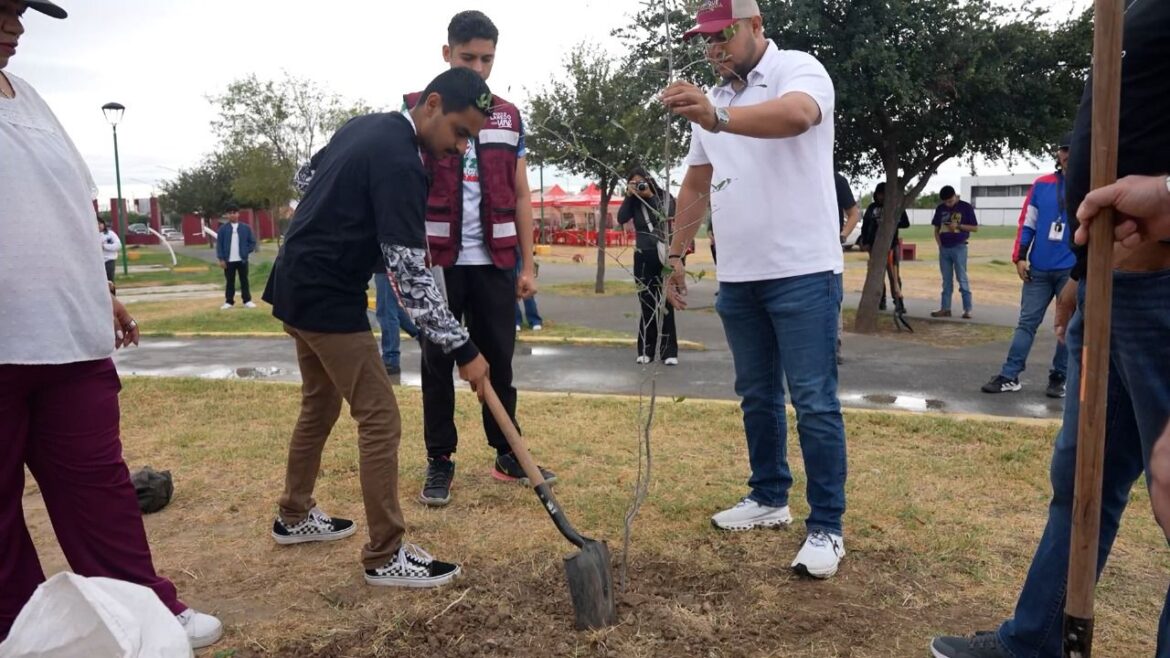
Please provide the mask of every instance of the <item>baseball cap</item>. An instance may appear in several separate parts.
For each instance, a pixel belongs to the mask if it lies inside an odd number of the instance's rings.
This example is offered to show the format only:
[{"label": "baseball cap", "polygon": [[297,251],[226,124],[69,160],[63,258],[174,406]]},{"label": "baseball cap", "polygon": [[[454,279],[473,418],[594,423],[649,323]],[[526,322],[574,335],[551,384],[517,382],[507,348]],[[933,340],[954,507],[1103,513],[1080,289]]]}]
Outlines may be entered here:
[{"label": "baseball cap", "polygon": [[1057,148],[1064,149],[1070,148],[1072,138],[1072,134],[1073,133],[1069,132],[1062,135]]},{"label": "baseball cap", "polygon": [[67,18],[67,12],[55,3],[48,0],[24,0],[27,6],[53,18],[62,19]]},{"label": "baseball cap", "polygon": [[696,16],[696,25],[683,34],[683,39],[687,40],[697,35],[709,35],[718,33],[734,24],[737,20],[759,16],[760,12],[757,0],[705,0],[699,6]]}]

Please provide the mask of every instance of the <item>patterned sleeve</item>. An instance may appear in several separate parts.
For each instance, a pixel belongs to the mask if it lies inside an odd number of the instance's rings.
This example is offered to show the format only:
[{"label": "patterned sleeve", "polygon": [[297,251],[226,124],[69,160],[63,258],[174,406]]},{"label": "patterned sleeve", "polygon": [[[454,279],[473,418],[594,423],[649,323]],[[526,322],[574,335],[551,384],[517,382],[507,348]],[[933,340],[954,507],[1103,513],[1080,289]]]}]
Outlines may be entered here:
[{"label": "patterned sleeve", "polygon": [[306,162],[300,166],[294,175],[292,183],[295,189],[302,195],[306,192],[308,188],[314,173],[311,163]]},{"label": "patterned sleeve", "polygon": [[450,311],[434,277],[426,265],[426,250],[382,243],[381,247],[391,286],[400,304],[427,339],[441,348],[444,353],[453,355],[461,366],[478,356],[478,350],[470,340],[469,334]]}]

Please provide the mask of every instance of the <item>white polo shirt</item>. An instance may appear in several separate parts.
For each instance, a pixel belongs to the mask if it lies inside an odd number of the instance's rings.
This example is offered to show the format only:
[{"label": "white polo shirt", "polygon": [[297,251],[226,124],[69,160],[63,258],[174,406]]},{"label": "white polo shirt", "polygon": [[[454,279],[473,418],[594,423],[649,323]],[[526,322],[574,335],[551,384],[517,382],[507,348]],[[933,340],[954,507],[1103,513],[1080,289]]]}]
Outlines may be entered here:
[{"label": "white polo shirt", "polygon": [[693,124],[690,151],[685,161],[686,166],[713,165],[711,204],[713,224],[719,247],[717,275],[720,282],[746,282],[785,278],[826,271],[844,272],[833,172],[834,114],[834,87],[825,69],[815,57],[801,51],[780,50],[769,40],[763,57],[747,77],[747,86],[737,94],[729,83],[714,88],[707,95],[717,107],[751,106],[795,92],[805,92],[820,106],[822,121],[800,136],[782,139],[763,139],[724,133],[711,133]]}]

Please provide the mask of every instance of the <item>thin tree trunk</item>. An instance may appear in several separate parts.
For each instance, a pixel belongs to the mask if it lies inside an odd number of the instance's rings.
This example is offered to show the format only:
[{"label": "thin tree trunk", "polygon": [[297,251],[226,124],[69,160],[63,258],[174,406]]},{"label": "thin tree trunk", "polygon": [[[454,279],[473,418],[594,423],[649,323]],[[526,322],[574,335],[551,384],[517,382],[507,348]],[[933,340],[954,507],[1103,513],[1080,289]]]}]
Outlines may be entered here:
[{"label": "thin tree trunk", "polygon": [[601,190],[601,200],[597,223],[597,267],[595,287],[595,294],[605,294],[605,267],[606,245],[607,215],[609,203],[611,195],[609,183],[606,176],[599,178],[599,186]]}]

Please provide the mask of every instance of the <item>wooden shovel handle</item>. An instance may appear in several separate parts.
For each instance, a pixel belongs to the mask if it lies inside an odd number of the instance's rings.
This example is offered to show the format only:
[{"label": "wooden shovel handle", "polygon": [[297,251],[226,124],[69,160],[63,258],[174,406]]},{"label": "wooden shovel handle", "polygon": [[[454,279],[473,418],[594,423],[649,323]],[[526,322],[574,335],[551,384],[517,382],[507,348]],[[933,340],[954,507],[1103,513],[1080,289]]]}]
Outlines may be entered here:
[{"label": "wooden shovel handle", "polygon": [[540,470],[528,451],[526,444],[490,383],[485,379],[483,383],[484,389],[484,400],[491,412],[497,424],[505,435],[509,445],[533,488],[544,483]]},{"label": "wooden shovel handle", "polygon": [[[1078,394],[1080,405],[1077,433],[1077,450],[1064,636],[1064,656],[1087,658],[1092,654],[1094,600],[1100,524],[1108,381],[1109,377],[1113,268],[1113,210],[1108,209],[1100,212],[1091,227],[1085,284],[1084,327],[1081,384]],[[1116,181],[1124,13],[1122,0],[1096,0],[1093,63],[1092,149],[1090,183],[1094,190]]]}]

